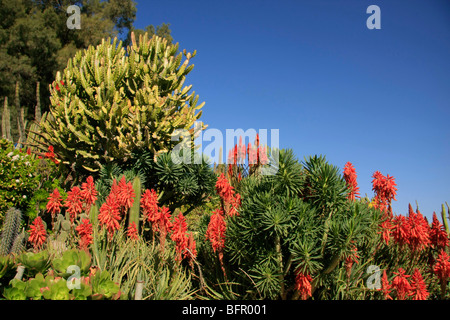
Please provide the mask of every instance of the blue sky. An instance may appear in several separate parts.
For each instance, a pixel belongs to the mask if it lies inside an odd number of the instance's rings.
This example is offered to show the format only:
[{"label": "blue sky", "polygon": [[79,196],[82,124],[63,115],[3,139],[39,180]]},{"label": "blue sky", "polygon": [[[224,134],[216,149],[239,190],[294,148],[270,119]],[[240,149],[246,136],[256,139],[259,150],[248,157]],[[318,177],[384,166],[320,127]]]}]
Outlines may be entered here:
[{"label": "blue sky", "polygon": [[[225,129],[279,129],[280,148],[291,148],[300,160],[309,155],[325,154],[329,162],[341,168],[350,160],[356,168],[361,194],[372,197],[371,176],[376,171],[394,176],[398,186],[397,199],[393,204],[394,212],[406,215],[409,202],[415,207],[416,199],[422,213],[430,219],[433,212],[439,213],[441,204],[450,199],[450,2],[446,0],[422,1],[415,0],[401,1],[362,0],[258,1],[241,0],[215,1],[137,1],[137,17],[134,26],[139,29],[151,24],[169,23],[175,41],[188,51],[197,50],[197,56],[191,61],[195,66],[186,81],[205,103],[201,120],[225,133]],[[365,24],[370,15],[365,12],[369,5],[378,5],[381,10],[381,29],[369,30]]]}]

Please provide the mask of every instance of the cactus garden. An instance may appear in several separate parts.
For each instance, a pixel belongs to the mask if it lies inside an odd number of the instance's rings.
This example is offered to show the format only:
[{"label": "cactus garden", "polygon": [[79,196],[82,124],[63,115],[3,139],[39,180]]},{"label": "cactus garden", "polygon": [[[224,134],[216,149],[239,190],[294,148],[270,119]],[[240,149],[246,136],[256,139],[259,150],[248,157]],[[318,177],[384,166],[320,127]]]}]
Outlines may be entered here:
[{"label": "cactus garden", "polygon": [[[344,166],[333,165],[324,155],[312,154],[300,159],[292,149],[273,146],[256,134],[251,141],[241,136],[230,150],[219,150],[228,156],[225,162],[215,161],[198,150],[195,143],[196,134],[209,126],[201,120],[208,107],[187,82],[198,52],[190,52],[156,34],[132,32],[126,44],[117,37],[104,38],[97,44],[75,51],[61,71],[57,71],[48,88],[49,109],[42,111],[38,83],[33,119],[28,121],[20,104],[21,82],[15,83],[14,100],[3,99],[0,162],[0,299],[6,300],[450,300],[450,205],[444,201],[429,220],[415,202],[398,212],[392,210],[398,191],[395,177],[374,167],[372,176],[359,175],[350,158]],[[371,184],[371,193],[362,196],[359,184],[362,180]],[[12,109],[17,110],[17,131],[12,135]],[[180,151],[185,161],[176,161]]]}]

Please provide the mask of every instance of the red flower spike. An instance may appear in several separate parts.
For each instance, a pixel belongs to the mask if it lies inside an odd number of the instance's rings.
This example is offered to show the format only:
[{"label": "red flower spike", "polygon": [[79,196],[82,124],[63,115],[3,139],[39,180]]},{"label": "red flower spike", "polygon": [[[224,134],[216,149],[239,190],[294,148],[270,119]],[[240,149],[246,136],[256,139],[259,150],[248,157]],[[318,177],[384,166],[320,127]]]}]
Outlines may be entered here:
[{"label": "red flower spike", "polygon": [[55,216],[61,212],[62,203],[62,198],[58,189],[56,187],[54,190],[47,199],[48,199],[48,202],[46,206],[46,210],[51,214],[53,220]]},{"label": "red flower spike", "polygon": [[137,227],[134,221],[128,226],[127,233],[127,235],[129,239],[134,240],[132,241],[138,240],[138,236]]},{"label": "red flower spike", "polygon": [[86,179],[86,183],[82,183],[81,192],[81,196],[85,202],[86,206],[85,210],[88,211],[93,204],[94,204],[97,199],[97,195],[98,193],[95,187],[94,181],[92,176],[90,176]]},{"label": "red flower spike", "polygon": [[207,230],[206,234],[206,238],[210,241],[214,252],[220,251],[224,248],[225,240],[226,222],[224,218],[224,214],[222,210],[218,209],[218,210],[214,211],[210,219]]},{"label": "red flower spike", "polygon": [[80,237],[79,244],[80,249],[84,249],[85,250],[87,249],[89,245],[93,243],[93,239],[92,235],[93,233],[92,224],[91,224],[89,219],[82,219],[81,223],[80,224],[76,229]]},{"label": "red flower spike", "polygon": [[449,242],[447,233],[443,225],[439,221],[435,212],[433,212],[433,220],[431,229],[429,234],[432,245],[436,248],[443,249],[448,246],[449,246]]},{"label": "red flower spike", "polygon": [[40,216],[39,216],[35,218],[30,227],[28,241],[32,243],[33,247],[36,249],[40,248],[45,242],[47,237],[47,234],[42,220]]},{"label": "red flower spike", "polygon": [[125,176],[122,176],[121,180],[119,181],[117,195],[117,199],[119,203],[119,206],[125,211],[129,209],[133,204],[135,196],[134,190],[132,184],[132,182],[127,183],[125,179]]},{"label": "red flower spike", "polygon": [[156,232],[158,227],[156,221],[157,223],[159,209],[158,204],[158,199],[157,201],[158,196],[155,190],[153,189],[149,190],[147,189],[144,193],[141,198],[141,208],[143,209],[143,213],[144,219],[150,222],[154,231],[155,232]]},{"label": "red flower spike", "polygon": [[397,276],[393,279],[392,284],[392,288],[395,288],[397,295],[398,300],[405,300],[406,298],[409,294],[412,288],[410,284],[407,279],[407,278],[411,276],[405,274],[405,270],[403,268],[399,268],[398,272],[393,272]]},{"label": "red flower spike", "polygon": [[67,211],[70,215],[70,220],[72,224],[73,224],[78,214],[79,214],[83,211],[83,207],[81,191],[79,187],[75,186],[67,193],[67,197],[65,201],[65,206],[67,209]]},{"label": "red flower spike", "polygon": [[360,198],[359,193],[359,188],[357,185],[357,176],[356,171],[354,167],[351,162],[347,162],[344,167],[344,178],[346,182],[349,192],[348,199],[355,201],[356,198]]},{"label": "red flower spike", "polygon": [[416,267],[411,278],[411,287],[410,296],[412,296],[414,301],[415,300],[425,300],[429,297],[429,293],[427,290],[425,282],[420,272]]},{"label": "red flower spike", "polygon": [[[121,217],[119,209],[119,203],[115,194],[112,189],[111,192],[107,198],[105,202],[100,208],[98,217],[100,225],[104,226],[107,228],[109,236],[112,237],[115,231],[120,228],[120,223]],[[114,181],[113,184],[114,186]]]},{"label": "red flower spike", "polygon": [[426,248],[431,244],[430,235],[430,228],[427,221],[419,211],[416,213],[413,212],[410,205],[410,212],[408,217],[409,231],[409,243],[411,250],[416,251],[420,251]]},{"label": "red flower spike", "polygon": [[378,290],[382,291],[383,295],[385,300],[393,300],[393,299],[389,294],[391,291],[392,287],[389,283],[386,272],[384,269],[381,281],[381,288]]},{"label": "red flower spike", "polygon": [[382,234],[381,239],[386,243],[384,244],[388,245],[391,237],[392,231],[392,230],[394,227],[391,222],[391,221],[390,217],[386,217],[386,220],[385,220],[380,224],[381,232],[377,232],[380,234],[381,233]]},{"label": "red flower spike", "polygon": [[436,263],[433,269],[434,273],[436,274],[439,279],[441,283],[445,283],[446,284],[448,279],[450,276],[450,262],[449,260],[450,258],[446,252],[442,249],[439,255]]},{"label": "red flower spike", "polygon": [[307,299],[311,296],[312,292],[311,294],[312,287],[311,286],[312,278],[310,275],[299,272],[296,273],[295,283],[295,287],[298,292],[299,292],[301,300],[305,300]]},{"label": "red flower spike", "polygon": [[394,218],[392,222],[393,226],[393,229],[392,234],[395,242],[401,246],[405,245],[410,243],[409,236],[410,232],[409,231],[410,225],[405,217],[401,215],[399,215]]}]

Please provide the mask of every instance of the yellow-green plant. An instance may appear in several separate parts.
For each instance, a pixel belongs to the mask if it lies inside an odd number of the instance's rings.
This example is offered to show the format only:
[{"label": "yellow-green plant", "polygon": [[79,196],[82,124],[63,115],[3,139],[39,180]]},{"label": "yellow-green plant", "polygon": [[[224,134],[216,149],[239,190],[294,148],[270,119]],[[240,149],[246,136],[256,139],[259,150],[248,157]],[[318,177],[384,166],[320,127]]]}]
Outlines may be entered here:
[{"label": "yellow-green plant", "polygon": [[57,73],[56,79],[50,87],[51,101],[50,111],[41,122],[36,145],[45,151],[51,144],[58,159],[78,173],[98,171],[104,164],[114,161],[126,161],[134,150],[147,149],[155,156],[161,152],[170,150],[185,137],[180,137],[179,141],[171,141],[172,134],[178,129],[193,131],[193,123],[200,118],[204,103],[197,105],[198,95],[191,91],[192,85],[184,85],[186,76],[194,67],[188,63],[196,53],[179,52],[177,44],[173,45],[162,38],[154,35],[150,40],[147,34],[139,37],[139,43],[132,37],[132,44],[125,49],[117,39],[103,40],[101,44],[78,52],[62,73]]}]

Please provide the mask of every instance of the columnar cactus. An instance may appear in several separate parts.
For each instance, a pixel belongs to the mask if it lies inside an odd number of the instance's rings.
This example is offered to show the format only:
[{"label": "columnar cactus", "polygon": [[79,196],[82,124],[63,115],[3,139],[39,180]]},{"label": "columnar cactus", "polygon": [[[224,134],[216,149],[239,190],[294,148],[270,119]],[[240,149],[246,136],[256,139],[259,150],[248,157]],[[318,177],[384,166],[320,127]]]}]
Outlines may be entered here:
[{"label": "columnar cactus", "polygon": [[3,229],[0,238],[0,255],[6,255],[10,253],[14,242],[19,233],[20,226],[22,217],[21,211],[13,207],[12,207],[6,213],[3,225]]},{"label": "columnar cactus", "polygon": [[[63,164],[72,166],[78,170],[97,171],[105,164],[118,159],[126,160],[134,149],[148,148],[155,156],[161,152],[170,150],[180,141],[171,141],[171,135],[177,129],[192,130],[193,124],[201,115],[202,104],[197,105],[198,99],[194,92],[190,92],[192,85],[184,86],[186,76],[194,67],[188,63],[195,53],[178,53],[178,44],[172,45],[158,36],[153,36],[150,40],[146,34],[140,37],[138,45],[133,36],[132,45],[125,49],[116,38],[111,42],[104,40],[96,47],[91,46],[86,50],[78,52],[62,73],[57,73],[55,82],[50,86],[51,98],[50,111],[45,121],[41,122],[41,133],[37,143],[43,151],[51,144]],[[186,58],[182,64],[183,54]]]}]

